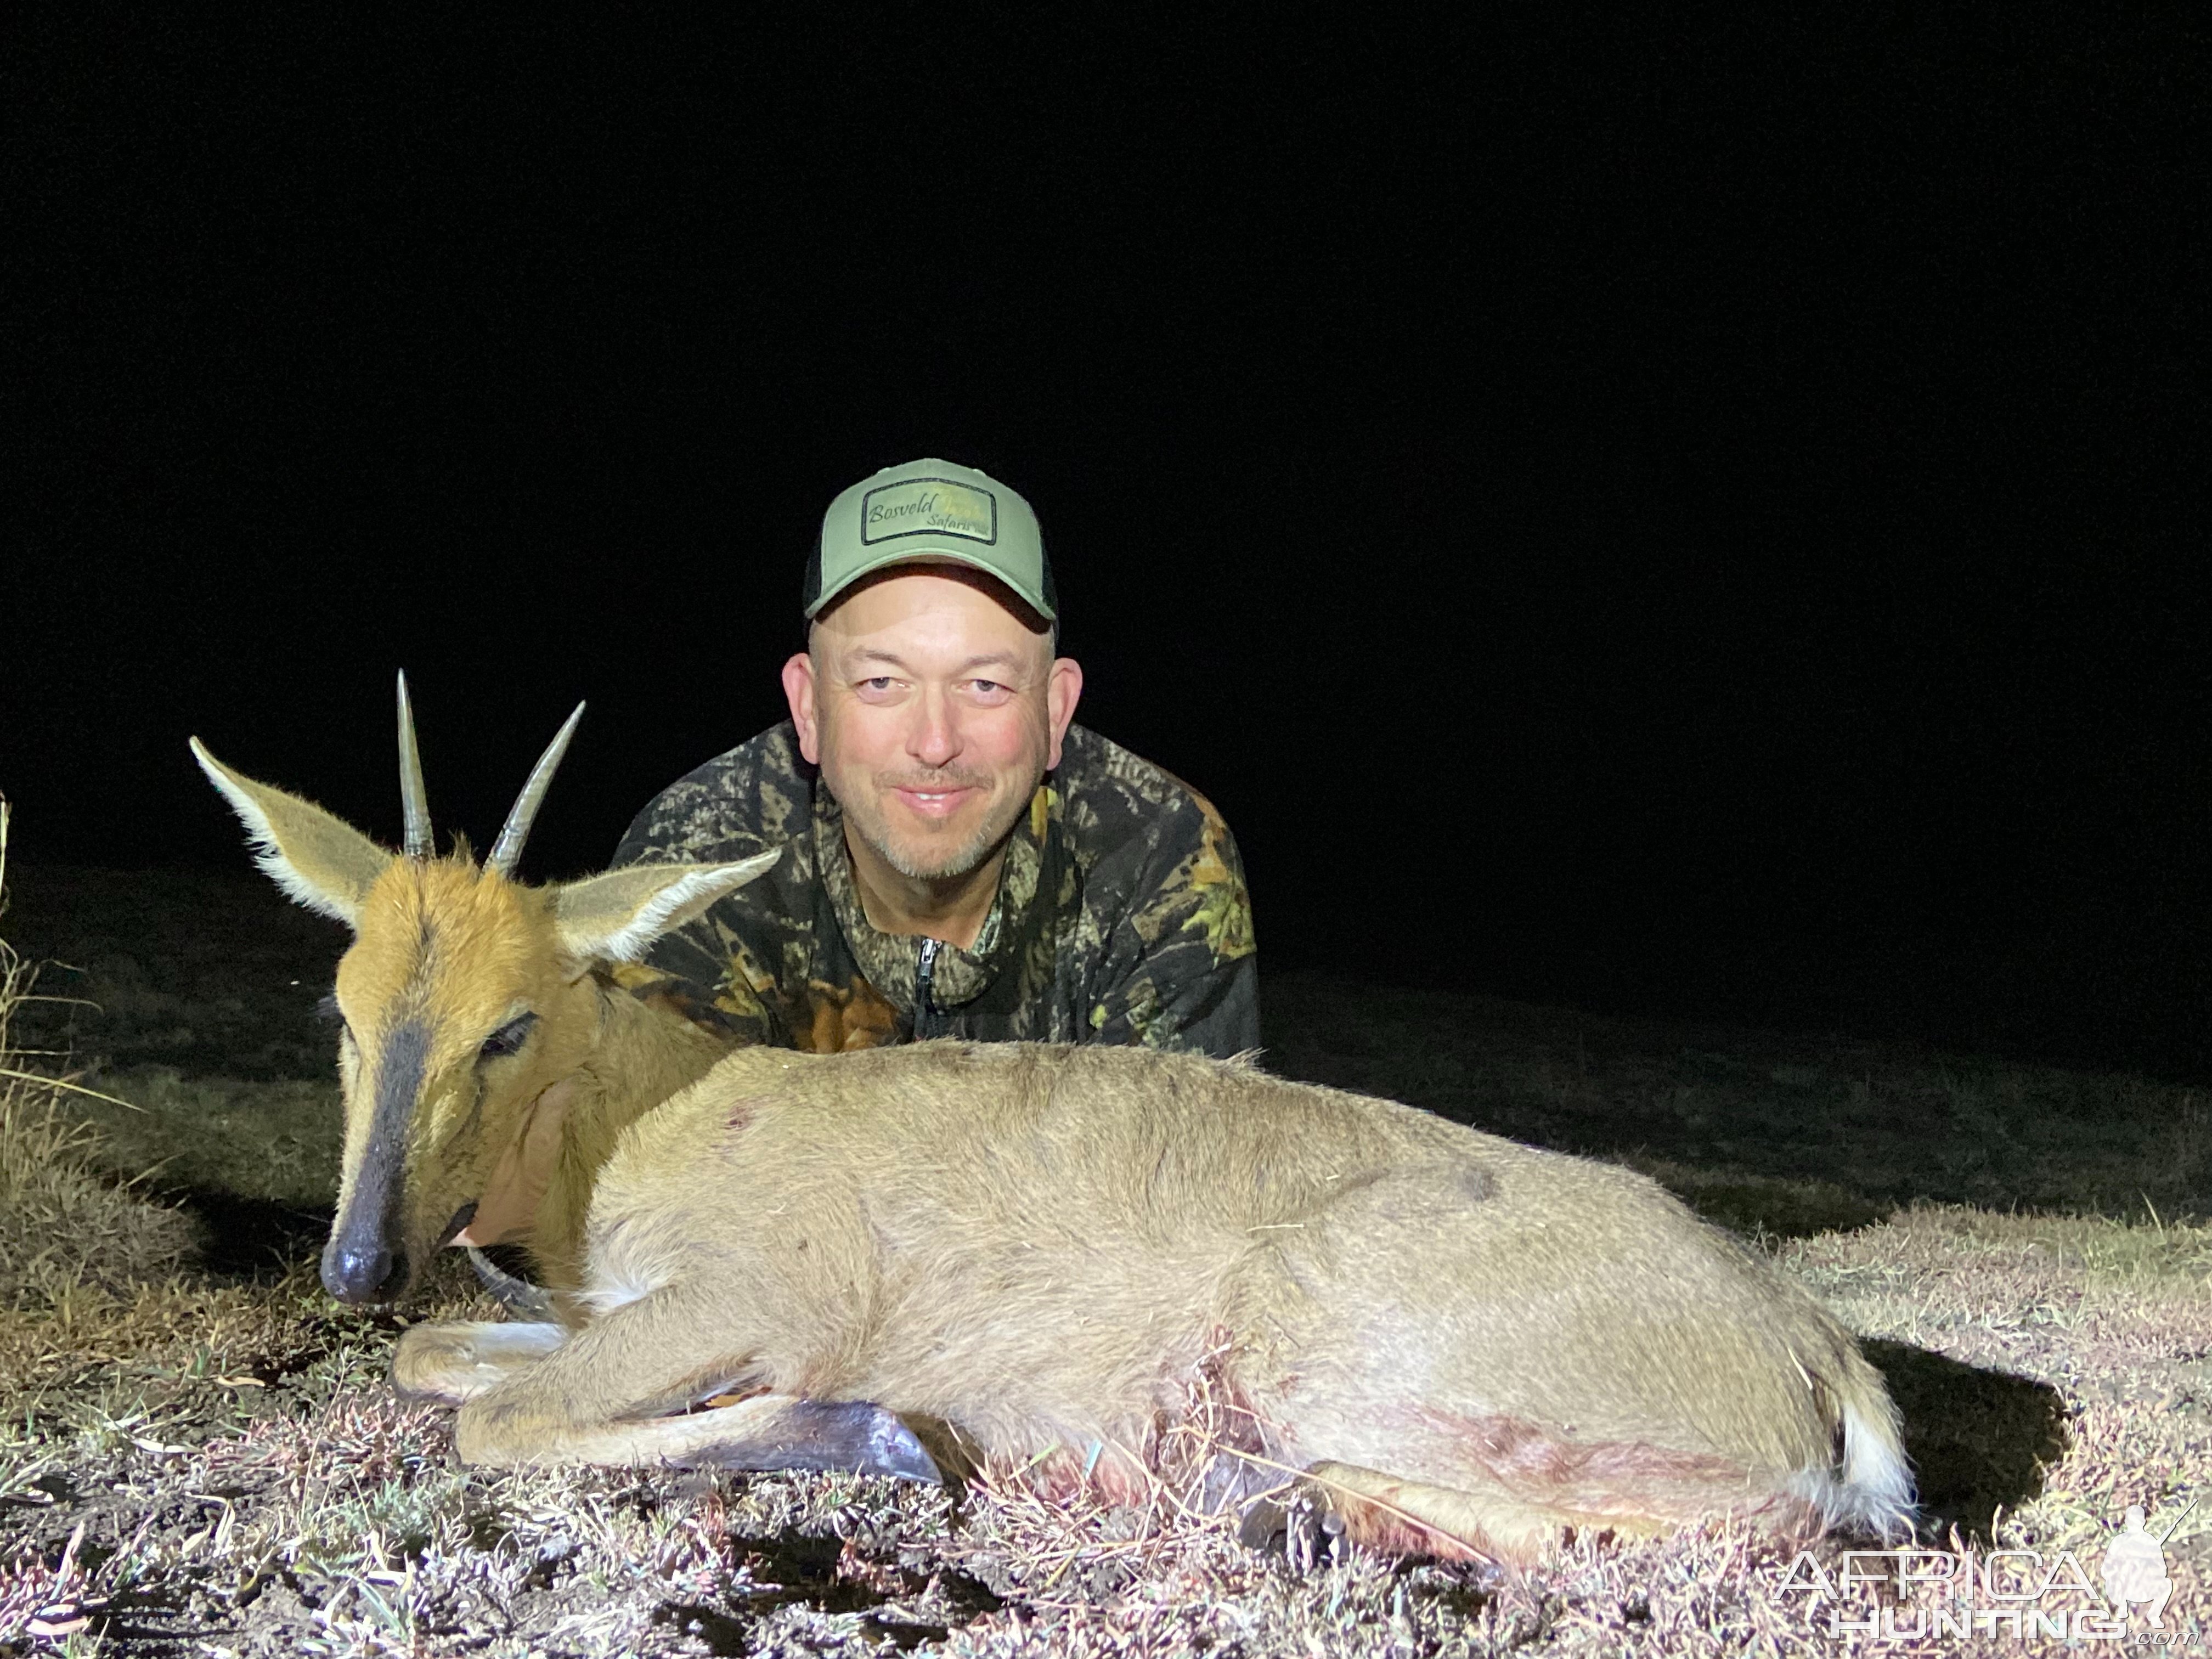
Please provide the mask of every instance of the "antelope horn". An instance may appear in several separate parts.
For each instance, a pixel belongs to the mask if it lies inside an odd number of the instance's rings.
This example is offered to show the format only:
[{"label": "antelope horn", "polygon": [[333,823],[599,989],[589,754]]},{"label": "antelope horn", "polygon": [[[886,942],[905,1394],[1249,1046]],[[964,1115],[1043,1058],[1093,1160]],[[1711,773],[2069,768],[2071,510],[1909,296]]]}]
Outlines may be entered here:
[{"label": "antelope horn", "polygon": [[511,1313],[524,1320],[545,1322],[556,1317],[552,1297],[538,1285],[505,1273],[480,1248],[471,1245],[466,1248],[471,1264],[485,1289]]},{"label": "antelope horn", "polygon": [[409,860],[425,860],[434,856],[434,840],[427,803],[427,797],[404,669],[398,676],[398,729],[404,816],[404,854]]},{"label": "antelope horn", "polygon": [[540,757],[518,798],[487,858],[487,867],[511,878],[514,872],[534,817],[586,706],[580,702]]}]

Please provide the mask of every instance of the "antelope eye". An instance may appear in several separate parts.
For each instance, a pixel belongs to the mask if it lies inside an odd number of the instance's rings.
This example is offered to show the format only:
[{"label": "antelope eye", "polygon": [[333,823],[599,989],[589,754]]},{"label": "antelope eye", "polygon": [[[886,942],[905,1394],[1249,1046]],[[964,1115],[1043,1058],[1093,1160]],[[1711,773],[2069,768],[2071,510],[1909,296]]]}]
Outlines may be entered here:
[{"label": "antelope eye", "polygon": [[533,1012],[526,1012],[500,1027],[483,1040],[479,1051],[481,1058],[492,1058],[515,1054],[522,1047],[537,1021],[538,1016]]}]

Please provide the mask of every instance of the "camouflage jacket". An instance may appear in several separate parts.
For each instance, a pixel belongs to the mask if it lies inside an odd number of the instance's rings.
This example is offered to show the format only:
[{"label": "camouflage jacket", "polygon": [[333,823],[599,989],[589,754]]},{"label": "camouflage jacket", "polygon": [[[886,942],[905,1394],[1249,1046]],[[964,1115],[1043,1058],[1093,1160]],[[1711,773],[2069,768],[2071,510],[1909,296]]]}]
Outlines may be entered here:
[{"label": "camouflage jacket", "polygon": [[878,931],[866,920],[855,887],[838,803],[803,759],[787,721],[704,764],[658,795],[629,826],[615,862],[735,860],[780,845],[785,854],[770,871],[653,948],[650,967],[711,991],[719,1019],[750,1041],[827,1053],[931,1036],[1148,1044],[1226,1055],[1258,1045],[1255,947],[1247,889],[1232,836],[1209,802],[1167,773],[1079,726],[1067,732],[1060,765],[1039,787],[1010,841],[995,902],[972,949]]}]

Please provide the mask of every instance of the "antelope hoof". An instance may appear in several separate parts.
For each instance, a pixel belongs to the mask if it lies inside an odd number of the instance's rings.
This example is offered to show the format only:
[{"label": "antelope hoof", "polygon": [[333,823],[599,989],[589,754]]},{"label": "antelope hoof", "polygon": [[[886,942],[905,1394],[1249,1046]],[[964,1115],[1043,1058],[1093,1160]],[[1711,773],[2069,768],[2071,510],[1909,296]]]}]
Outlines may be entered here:
[{"label": "antelope hoof", "polygon": [[489,1390],[521,1366],[544,1357],[559,1346],[567,1334],[557,1324],[436,1323],[412,1327],[402,1335],[394,1355],[392,1379],[398,1394],[410,1400],[458,1406]]},{"label": "antelope hoof", "polygon": [[1247,1509],[1239,1527],[1238,1538],[1246,1547],[1267,1553],[1279,1553],[1293,1574],[1301,1577],[1317,1568],[1339,1564],[1346,1554],[1346,1523],[1343,1516],[1310,1491],[1259,1498]]},{"label": "antelope hoof", "polygon": [[857,1473],[942,1485],[945,1480],[937,1462],[904,1422],[884,1407],[867,1401],[796,1401],[782,1413],[770,1437],[717,1447],[710,1445],[682,1460],[684,1464],[755,1471],[808,1469]]}]

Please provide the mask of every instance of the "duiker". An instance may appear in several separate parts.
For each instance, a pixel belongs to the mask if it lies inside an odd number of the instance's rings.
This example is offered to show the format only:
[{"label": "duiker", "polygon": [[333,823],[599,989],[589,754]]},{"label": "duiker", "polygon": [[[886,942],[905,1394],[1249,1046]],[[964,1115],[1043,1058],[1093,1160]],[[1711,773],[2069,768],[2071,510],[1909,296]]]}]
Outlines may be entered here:
[{"label": "duiker", "polygon": [[[222,770],[199,751],[288,892],[353,922],[359,937],[339,969],[349,1125],[344,1188],[325,1276],[341,1296],[397,1293],[405,1276],[377,1256],[398,1243],[412,1263],[477,1212],[547,1190],[528,1237],[559,1297],[545,1322],[416,1327],[398,1346],[401,1389],[456,1403],[465,1462],[849,1468],[930,1480],[948,1452],[1066,1481],[1141,1482],[1165,1422],[1200,1390],[1229,1413],[1206,1491],[1212,1502],[1247,1501],[1291,1478],[1354,1540],[1397,1549],[1527,1562],[1580,1528],[1644,1534],[1722,1516],[1801,1538],[1837,1522],[1896,1535],[1913,1504],[1893,1407],[1849,1334],[1805,1291],[1639,1176],[1482,1134],[1401,1104],[1277,1079],[1249,1066],[1140,1049],[934,1043],[830,1057],[740,1049],[708,1069],[715,1042],[605,984],[598,971],[754,874],[754,866],[632,869],[551,890],[515,885],[512,862],[430,859],[426,830],[396,859],[307,804]],[[557,1131],[532,1117],[564,1090]]]},{"label": "duiker", "polygon": [[321,1263],[324,1285],[341,1302],[395,1300],[431,1253],[447,1243],[526,1243],[553,1290],[573,1289],[592,1179],[629,1120],[702,1074],[728,1050],[728,1042],[665,1007],[619,989],[607,971],[774,864],[774,854],[731,865],[638,866],[539,890],[511,879],[536,812],[583,710],[580,705],[538,761],[483,866],[465,854],[436,857],[404,675],[398,682],[404,851],[395,856],[319,807],[237,775],[192,739],[193,756],[247,826],[263,867],[295,901],[350,925],[357,938],[339,963],[333,1001],[343,1023],[339,1060],[347,1119],[337,1217]]}]

